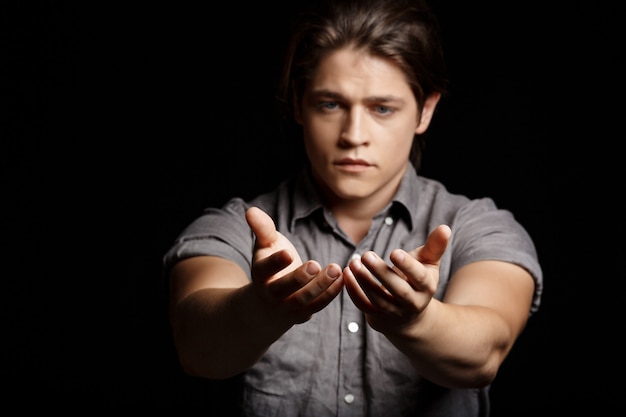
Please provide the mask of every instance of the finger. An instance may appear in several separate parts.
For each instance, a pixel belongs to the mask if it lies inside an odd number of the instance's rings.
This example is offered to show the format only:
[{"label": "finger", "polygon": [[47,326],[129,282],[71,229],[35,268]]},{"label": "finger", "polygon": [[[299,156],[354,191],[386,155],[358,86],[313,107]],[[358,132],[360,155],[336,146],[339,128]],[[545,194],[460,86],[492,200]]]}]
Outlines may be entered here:
[{"label": "finger", "polygon": [[284,299],[290,296],[304,287],[320,273],[321,269],[320,265],[315,261],[307,261],[304,265],[299,267],[290,273],[271,283],[268,287],[268,289],[272,295],[278,299]]},{"label": "finger", "polygon": [[281,250],[263,259],[253,261],[251,273],[252,273],[253,280],[257,280],[266,281],[274,275],[288,266],[293,260],[292,255],[287,251]]},{"label": "finger", "polygon": [[[355,259],[350,262],[349,266],[358,284],[364,292],[367,297],[373,302],[375,300],[391,299],[392,295],[387,288],[387,283],[392,279],[388,276],[393,276],[397,280],[397,276],[388,265],[373,252],[366,252],[361,259]],[[368,262],[367,266],[364,262]]]},{"label": "finger", "polygon": [[256,236],[257,242],[257,247],[268,247],[277,240],[277,233],[275,225],[272,218],[262,210],[257,207],[251,207],[246,212],[246,219],[251,229]]},{"label": "finger", "polygon": [[[383,285],[374,278],[366,278],[367,272],[362,272],[354,273],[358,266],[358,260],[354,260],[344,272],[344,277],[345,285],[349,295],[357,307],[367,315],[391,314],[402,315],[402,309],[396,302],[390,292],[385,289]],[[367,269],[361,266],[362,270]]]},{"label": "finger", "polygon": [[433,284],[429,279],[431,276],[424,265],[412,257],[405,250],[397,249],[390,254],[390,259],[394,266],[394,267],[409,285],[416,291],[432,290]]},{"label": "finger", "polygon": [[303,322],[308,320],[316,313],[320,311],[328,305],[342,291],[343,285],[343,275],[340,269],[339,277],[335,279],[331,279],[331,284],[311,302],[300,304],[302,301],[295,297],[289,299],[294,305],[291,306],[292,310],[295,314],[293,314],[297,323]]},{"label": "finger", "polygon": [[[310,280],[302,289],[298,295],[304,303],[310,303],[331,286],[334,282],[336,280],[341,277],[342,273],[341,267],[336,264],[330,264],[323,270],[319,271],[315,274],[314,279]],[[308,273],[313,274],[313,269],[306,268]],[[317,265],[318,269],[319,265]]]},{"label": "finger", "polygon": [[350,267],[346,267],[343,272],[344,282],[348,294],[357,308],[367,314],[373,314],[379,311],[377,309],[365,293],[359,284],[353,272]]},{"label": "finger", "polygon": [[337,264],[336,268],[338,268],[338,277],[334,278],[334,272],[328,272],[325,281],[331,284],[323,290],[313,301],[309,303],[309,310],[313,313],[320,311],[324,308],[341,292],[344,285],[343,274],[341,269]]},{"label": "finger", "polygon": [[336,264],[332,264],[328,266],[322,271],[317,262],[309,261],[305,267],[306,268],[300,268],[306,270],[308,281],[305,283],[290,297],[292,302],[303,306],[308,305],[318,298],[322,294],[334,283],[334,281],[341,277],[342,272],[340,267]]},{"label": "finger", "polygon": [[[367,251],[362,255],[360,263],[366,267],[354,271],[361,284],[366,287],[377,288],[381,288],[388,292],[388,288],[393,285],[393,281],[398,280],[398,274],[383,260],[375,253],[371,251]],[[359,259],[352,263],[355,267],[359,266]]]},{"label": "finger", "polygon": [[430,233],[425,244],[417,251],[417,259],[421,262],[427,264],[438,264],[446,248],[451,235],[451,230],[449,226],[445,225],[440,225]]},{"label": "finger", "polygon": [[[404,271],[397,267],[395,269],[389,266],[379,257],[374,252],[368,251],[362,255],[362,261],[365,266],[382,285],[379,286],[385,291],[382,294],[373,287],[370,289],[364,286],[364,289],[372,301],[388,310],[395,310],[395,307],[405,307],[408,305],[414,305],[420,301],[420,283],[410,282],[417,280],[412,277],[406,275]],[[412,262],[412,267],[418,270],[423,268],[421,264],[408,256],[404,257],[410,265]],[[398,257],[407,252],[401,251],[394,256]],[[424,277],[425,273],[423,271],[418,277]],[[393,301],[394,309],[388,304]]]}]

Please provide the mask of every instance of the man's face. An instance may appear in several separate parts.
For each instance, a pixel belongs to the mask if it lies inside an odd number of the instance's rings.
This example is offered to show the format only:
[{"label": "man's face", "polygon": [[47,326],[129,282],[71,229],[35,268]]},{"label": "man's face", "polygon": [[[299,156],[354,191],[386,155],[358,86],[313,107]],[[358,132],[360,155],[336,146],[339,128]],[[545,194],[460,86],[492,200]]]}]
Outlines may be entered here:
[{"label": "man's face", "polygon": [[315,75],[307,85],[300,106],[296,108],[296,120],[302,125],[306,152],[310,160],[314,177],[330,202],[364,199],[383,202],[387,201],[393,196],[409,163],[409,157],[414,135],[425,131],[437,101],[429,100],[426,105],[421,122],[416,100],[403,72],[393,62],[350,48],[344,48],[329,54],[322,59]]}]

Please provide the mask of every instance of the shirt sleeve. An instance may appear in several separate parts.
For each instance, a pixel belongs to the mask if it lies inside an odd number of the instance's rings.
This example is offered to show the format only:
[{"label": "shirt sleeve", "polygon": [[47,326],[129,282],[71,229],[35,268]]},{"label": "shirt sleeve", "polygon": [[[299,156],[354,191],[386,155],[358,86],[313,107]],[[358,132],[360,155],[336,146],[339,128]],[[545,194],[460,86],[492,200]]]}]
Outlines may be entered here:
[{"label": "shirt sleeve", "polygon": [[534,243],[526,230],[514,217],[512,213],[506,210],[497,208],[492,200],[487,198],[473,200],[458,211],[451,226],[452,230],[451,248],[452,258],[450,269],[450,275],[468,263],[480,260],[495,260],[514,263],[526,269],[532,276],[535,281],[535,291],[531,308],[531,314],[539,308],[543,285],[542,271],[538,260],[538,256]]},{"label": "shirt sleeve", "polygon": [[245,213],[247,206],[241,198],[233,198],[220,208],[208,208],[184,229],[164,256],[163,261],[164,272],[167,274],[174,264],[183,259],[196,256],[218,256],[232,261],[239,265],[250,277],[251,261],[254,244],[254,236],[245,219]]}]

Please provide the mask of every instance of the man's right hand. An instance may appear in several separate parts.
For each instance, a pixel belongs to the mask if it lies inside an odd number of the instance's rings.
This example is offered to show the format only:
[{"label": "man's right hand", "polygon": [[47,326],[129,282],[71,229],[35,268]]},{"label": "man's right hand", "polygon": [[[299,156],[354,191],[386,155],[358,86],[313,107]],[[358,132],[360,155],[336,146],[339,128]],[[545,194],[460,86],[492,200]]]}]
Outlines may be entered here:
[{"label": "man's right hand", "polygon": [[256,241],[251,274],[254,285],[269,314],[275,315],[281,320],[288,320],[294,323],[301,323],[310,319],[314,313],[318,312],[331,302],[339,293],[343,286],[342,268],[337,264],[330,264],[323,269],[317,261],[310,260],[303,263],[297,251],[293,245],[282,233],[278,232],[272,219],[268,214],[256,207],[251,207],[246,213],[246,219],[251,229],[256,236]]}]

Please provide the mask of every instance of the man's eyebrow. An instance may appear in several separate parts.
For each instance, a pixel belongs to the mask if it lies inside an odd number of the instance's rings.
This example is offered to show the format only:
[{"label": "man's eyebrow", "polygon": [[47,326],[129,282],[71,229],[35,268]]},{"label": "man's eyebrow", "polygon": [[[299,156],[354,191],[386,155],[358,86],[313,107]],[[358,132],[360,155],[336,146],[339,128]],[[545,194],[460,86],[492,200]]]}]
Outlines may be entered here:
[{"label": "man's eyebrow", "polygon": [[311,91],[311,95],[317,97],[326,97],[336,99],[345,99],[345,98],[342,94],[326,89],[317,89],[319,90],[315,90]]},{"label": "man's eyebrow", "polygon": [[365,101],[369,103],[403,103],[406,101],[405,100],[399,97],[391,95],[387,95],[383,96],[374,96],[366,98]]},{"label": "man's eyebrow", "polygon": [[[381,96],[373,96],[365,98],[365,102],[372,103],[385,103],[394,102],[403,103],[405,100],[399,97],[391,95],[383,95]],[[337,100],[346,100],[345,96],[338,92],[326,89],[320,89],[318,90],[313,90],[311,93],[312,96],[319,97],[326,97]]]}]

